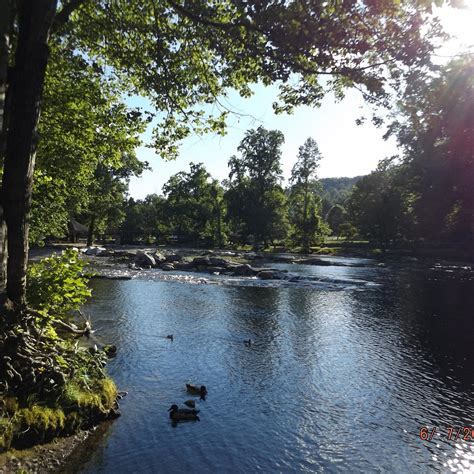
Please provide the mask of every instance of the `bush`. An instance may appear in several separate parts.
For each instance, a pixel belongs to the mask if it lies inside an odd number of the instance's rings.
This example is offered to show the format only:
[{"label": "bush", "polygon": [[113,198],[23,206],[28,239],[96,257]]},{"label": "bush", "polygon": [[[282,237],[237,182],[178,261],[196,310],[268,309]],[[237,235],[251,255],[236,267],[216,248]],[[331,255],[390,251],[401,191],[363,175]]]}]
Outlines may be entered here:
[{"label": "bush", "polygon": [[0,319],[0,342],[9,338],[10,343],[4,346],[3,366],[0,360],[0,384],[3,394],[0,398],[0,451],[13,447],[26,447],[91,426],[102,420],[115,415],[117,392],[114,382],[106,376],[105,367],[107,356],[104,351],[91,351],[86,347],[76,345],[77,337],[88,332],[89,325],[80,330],[64,321],[85,303],[91,292],[87,285],[88,279],[84,274],[85,265],[77,251],[68,249],[61,254],[46,258],[28,267],[27,295],[29,306],[24,311],[28,313],[27,328],[19,328],[7,318]]},{"label": "bush", "polygon": [[58,317],[67,315],[70,311],[79,309],[91,295],[91,291],[88,287],[88,278],[84,275],[85,263],[81,258],[77,250],[71,249],[64,251],[60,254],[45,258],[37,263],[29,264],[27,275],[27,296],[29,304],[38,310],[43,311]]}]

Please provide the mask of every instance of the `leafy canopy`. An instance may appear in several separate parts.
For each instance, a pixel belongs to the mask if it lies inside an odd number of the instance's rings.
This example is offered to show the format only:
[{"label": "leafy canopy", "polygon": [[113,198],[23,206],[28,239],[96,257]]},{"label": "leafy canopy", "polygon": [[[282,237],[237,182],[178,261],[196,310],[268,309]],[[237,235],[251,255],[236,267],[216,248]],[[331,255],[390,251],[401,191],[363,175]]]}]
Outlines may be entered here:
[{"label": "leafy canopy", "polygon": [[[199,133],[210,130],[224,133],[227,110],[218,99],[233,88],[246,98],[252,94],[249,84],[261,81],[265,84],[278,83],[280,88],[280,102],[274,106],[276,111],[290,111],[299,104],[318,105],[326,90],[333,90],[339,98],[346,87],[357,87],[371,101],[387,103],[389,86],[396,88],[410,70],[429,66],[434,40],[441,35],[438,23],[430,18],[433,1],[423,0],[308,1],[292,0],[212,1],[206,0],[186,1],[178,0],[135,2],[123,0],[101,0],[93,2],[85,2],[73,14],[70,21],[56,30],[62,33],[61,44],[78,53],[108,78],[118,78],[125,93],[147,96],[160,115],[154,134],[154,146],[165,157],[176,156],[176,143],[191,133]],[[203,108],[201,104],[215,104],[215,109]]]}]

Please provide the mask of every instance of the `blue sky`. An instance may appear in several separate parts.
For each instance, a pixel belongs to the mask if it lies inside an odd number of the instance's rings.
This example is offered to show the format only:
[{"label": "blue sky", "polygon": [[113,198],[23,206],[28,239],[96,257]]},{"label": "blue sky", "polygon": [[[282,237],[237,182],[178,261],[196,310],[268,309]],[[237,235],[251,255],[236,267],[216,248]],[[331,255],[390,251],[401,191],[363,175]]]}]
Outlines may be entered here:
[{"label": "blue sky", "polygon": [[[279,129],[285,136],[285,143],[282,149],[282,160],[284,176],[288,178],[298,153],[298,149],[308,137],[315,138],[323,156],[319,172],[319,177],[355,176],[368,173],[376,167],[379,160],[398,153],[394,139],[383,140],[383,129],[377,129],[369,121],[358,127],[354,121],[362,115],[370,115],[370,110],[357,91],[349,90],[344,101],[335,102],[333,97],[329,95],[325,98],[320,108],[300,107],[291,115],[274,115],[272,109],[272,104],[275,100],[278,92],[276,86],[268,87],[255,84],[253,98],[243,99],[231,92],[226,105],[246,116],[230,116],[228,122],[229,126],[227,135],[223,137],[209,134],[204,136],[192,136],[182,142],[179,158],[173,161],[166,161],[157,156],[152,149],[142,147],[137,150],[138,158],[148,161],[152,169],[145,172],[141,178],[133,178],[130,184],[130,196],[140,199],[151,193],[161,194],[163,184],[174,174],[182,170],[188,170],[190,162],[202,162],[213,177],[222,180],[228,176],[227,162],[230,156],[237,153],[237,147],[247,130],[262,125],[268,129]],[[459,40],[444,46],[440,54],[452,55],[464,49],[462,45],[473,45],[474,15],[474,0],[468,0],[468,10],[455,10],[445,7],[438,12],[447,31],[459,35]],[[141,99],[134,99],[131,104],[145,106],[146,102]],[[150,130],[144,134],[143,139],[145,143],[149,140]]]}]

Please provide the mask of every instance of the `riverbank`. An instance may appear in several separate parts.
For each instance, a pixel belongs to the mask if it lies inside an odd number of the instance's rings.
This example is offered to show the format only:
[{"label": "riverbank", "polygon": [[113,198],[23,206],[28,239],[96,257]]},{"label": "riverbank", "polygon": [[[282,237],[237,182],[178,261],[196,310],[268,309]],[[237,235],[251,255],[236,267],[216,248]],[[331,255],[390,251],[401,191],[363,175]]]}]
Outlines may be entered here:
[{"label": "riverbank", "polygon": [[[151,252],[174,253],[182,255],[202,255],[208,253],[223,256],[230,255],[244,263],[257,260],[276,261],[286,261],[292,258],[302,260],[320,257],[336,257],[374,259],[379,262],[412,262],[417,259],[429,263],[439,262],[445,264],[453,263],[462,264],[474,264],[474,251],[464,246],[444,246],[440,244],[418,243],[389,247],[385,251],[367,242],[355,242],[331,240],[320,246],[312,248],[312,253],[306,254],[282,247],[274,247],[268,250],[263,250],[256,252],[246,247],[235,249],[196,248],[184,246],[166,245],[128,245],[108,244],[104,246],[98,244],[94,246],[111,250],[109,257],[114,252],[135,252],[140,251]],[[29,260],[36,261],[55,252],[74,247],[85,249],[85,244],[56,243],[41,247],[30,248]]]},{"label": "riverbank", "polygon": [[82,431],[74,435],[63,438],[57,438],[52,442],[34,447],[29,449],[21,450],[12,449],[5,453],[0,454],[0,472],[8,473],[25,472],[38,472],[45,473],[64,472],[64,468],[75,451],[90,437],[94,430]]},{"label": "riverbank", "polygon": [[16,473],[20,472],[35,473],[51,473],[76,472],[78,466],[82,464],[87,454],[96,444],[98,440],[102,439],[110,428],[112,421],[105,421],[100,424],[88,430],[82,430],[75,434],[67,437],[57,438],[49,443],[38,445],[32,448],[23,450],[17,450],[13,449],[5,453],[0,454],[0,473]]}]

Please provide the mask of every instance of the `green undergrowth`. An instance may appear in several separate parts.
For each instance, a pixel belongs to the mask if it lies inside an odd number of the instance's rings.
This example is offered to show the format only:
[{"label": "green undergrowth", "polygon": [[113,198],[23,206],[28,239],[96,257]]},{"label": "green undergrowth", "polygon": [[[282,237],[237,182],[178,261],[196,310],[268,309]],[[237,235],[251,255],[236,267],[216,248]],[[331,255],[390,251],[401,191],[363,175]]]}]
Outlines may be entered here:
[{"label": "green undergrowth", "polygon": [[55,437],[72,434],[80,429],[85,429],[116,415],[117,387],[104,371],[107,359],[106,349],[89,348],[86,344],[79,344],[78,338],[89,335],[90,325],[79,312],[90,293],[84,273],[84,265],[78,253],[69,249],[62,254],[47,258],[29,268],[28,277],[28,302],[35,306],[19,312],[4,310],[0,324],[0,411],[0,452],[13,448],[23,448],[50,441]]},{"label": "green undergrowth", "polygon": [[113,381],[109,378],[95,381],[89,389],[82,388],[80,382],[70,381],[65,384],[59,398],[55,400],[35,400],[30,403],[21,403],[17,398],[9,397],[0,398],[0,411],[2,415],[0,419],[0,451],[5,451],[11,447],[22,448],[49,441],[56,437],[73,434],[80,429],[86,429],[103,420],[109,418],[116,405],[117,389]]}]

